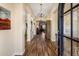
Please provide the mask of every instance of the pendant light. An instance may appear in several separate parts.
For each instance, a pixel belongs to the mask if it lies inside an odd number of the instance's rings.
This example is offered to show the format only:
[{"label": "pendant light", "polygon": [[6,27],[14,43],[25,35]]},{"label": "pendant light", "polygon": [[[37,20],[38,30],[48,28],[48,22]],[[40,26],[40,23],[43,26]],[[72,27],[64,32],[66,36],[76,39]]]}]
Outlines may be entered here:
[{"label": "pendant light", "polygon": [[42,19],[43,15],[42,10],[42,6],[43,4],[41,2],[40,7],[40,16]]}]

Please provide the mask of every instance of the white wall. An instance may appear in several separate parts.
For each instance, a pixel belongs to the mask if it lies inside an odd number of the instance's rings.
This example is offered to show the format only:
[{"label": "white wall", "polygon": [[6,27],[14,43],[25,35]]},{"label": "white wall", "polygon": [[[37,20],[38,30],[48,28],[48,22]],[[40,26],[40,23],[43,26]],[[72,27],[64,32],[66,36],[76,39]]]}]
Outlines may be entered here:
[{"label": "white wall", "polygon": [[51,22],[51,39],[52,41],[56,41],[56,35],[55,34],[57,33],[58,23],[57,25],[58,19],[58,13],[56,8],[51,14],[51,18],[50,16]]},{"label": "white wall", "polygon": [[0,55],[12,55],[17,52],[18,53],[19,51],[19,54],[24,51],[24,45],[25,47],[24,43],[24,39],[25,41],[24,36],[25,26],[23,18],[23,4],[0,4],[0,6],[1,6],[11,11],[11,29],[9,30],[0,30]]},{"label": "white wall", "polygon": [[24,14],[23,4],[16,4],[15,7],[14,17],[12,17],[16,20],[14,21],[15,25],[14,23],[15,27],[14,30],[15,28],[15,43],[16,49],[15,47],[15,52],[20,52],[18,53],[19,55],[21,51],[22,53],[24,51],[25,45],[25,27]]}]

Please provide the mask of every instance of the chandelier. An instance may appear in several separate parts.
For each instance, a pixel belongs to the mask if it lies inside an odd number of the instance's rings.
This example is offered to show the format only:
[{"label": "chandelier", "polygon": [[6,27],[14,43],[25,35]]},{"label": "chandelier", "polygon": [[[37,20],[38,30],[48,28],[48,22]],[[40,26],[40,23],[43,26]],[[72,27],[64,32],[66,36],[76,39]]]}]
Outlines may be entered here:
[{"label": "chandelier", "polygon": [[43,15],[42,10],[42,6],[43,4],[41,2],[40,7],[40,16],[42,19]]}]

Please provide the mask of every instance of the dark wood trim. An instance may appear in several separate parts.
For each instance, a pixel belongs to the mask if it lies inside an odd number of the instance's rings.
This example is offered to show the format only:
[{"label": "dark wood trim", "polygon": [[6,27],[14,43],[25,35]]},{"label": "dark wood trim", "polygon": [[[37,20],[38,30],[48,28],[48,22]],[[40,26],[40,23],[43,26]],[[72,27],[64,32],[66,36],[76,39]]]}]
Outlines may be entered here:
[{"label": "dark wood trim", "polygon": [[[56,36],[62,36],[70,40],[71,40],[71,37],[66,35],[56,34]],[[78,43],[79,43],[79,40],[78,42],[79,38],[74,37],[73,40],[74,41]],[[78,39],[78,40],[74,40],[77,39]]]},{"label": "dark wood trim", "polygon": [[77,5],[76,5],[65,12],[63,13],[65,14],[72,10],[73,9],[77,8],[79,5],[78,3]]}]

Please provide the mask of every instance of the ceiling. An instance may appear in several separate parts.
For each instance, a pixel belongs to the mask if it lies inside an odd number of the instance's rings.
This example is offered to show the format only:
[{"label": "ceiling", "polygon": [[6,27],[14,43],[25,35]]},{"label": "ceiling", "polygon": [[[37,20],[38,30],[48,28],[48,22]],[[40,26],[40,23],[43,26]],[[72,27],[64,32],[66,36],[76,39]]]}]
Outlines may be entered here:
[{"label": "ceiling", "polygon": [[[40,6],[40,3],[30,3],[33,13],[35,16],[40,16],[40,14],[42,13],[45,17],[51,9],[54,9],[57,8],[58,5],[57,3],[44,3],[42,4],[42,11],[41,11],[41,6]],[[40,11],[41,11],[41,12]]]}]

